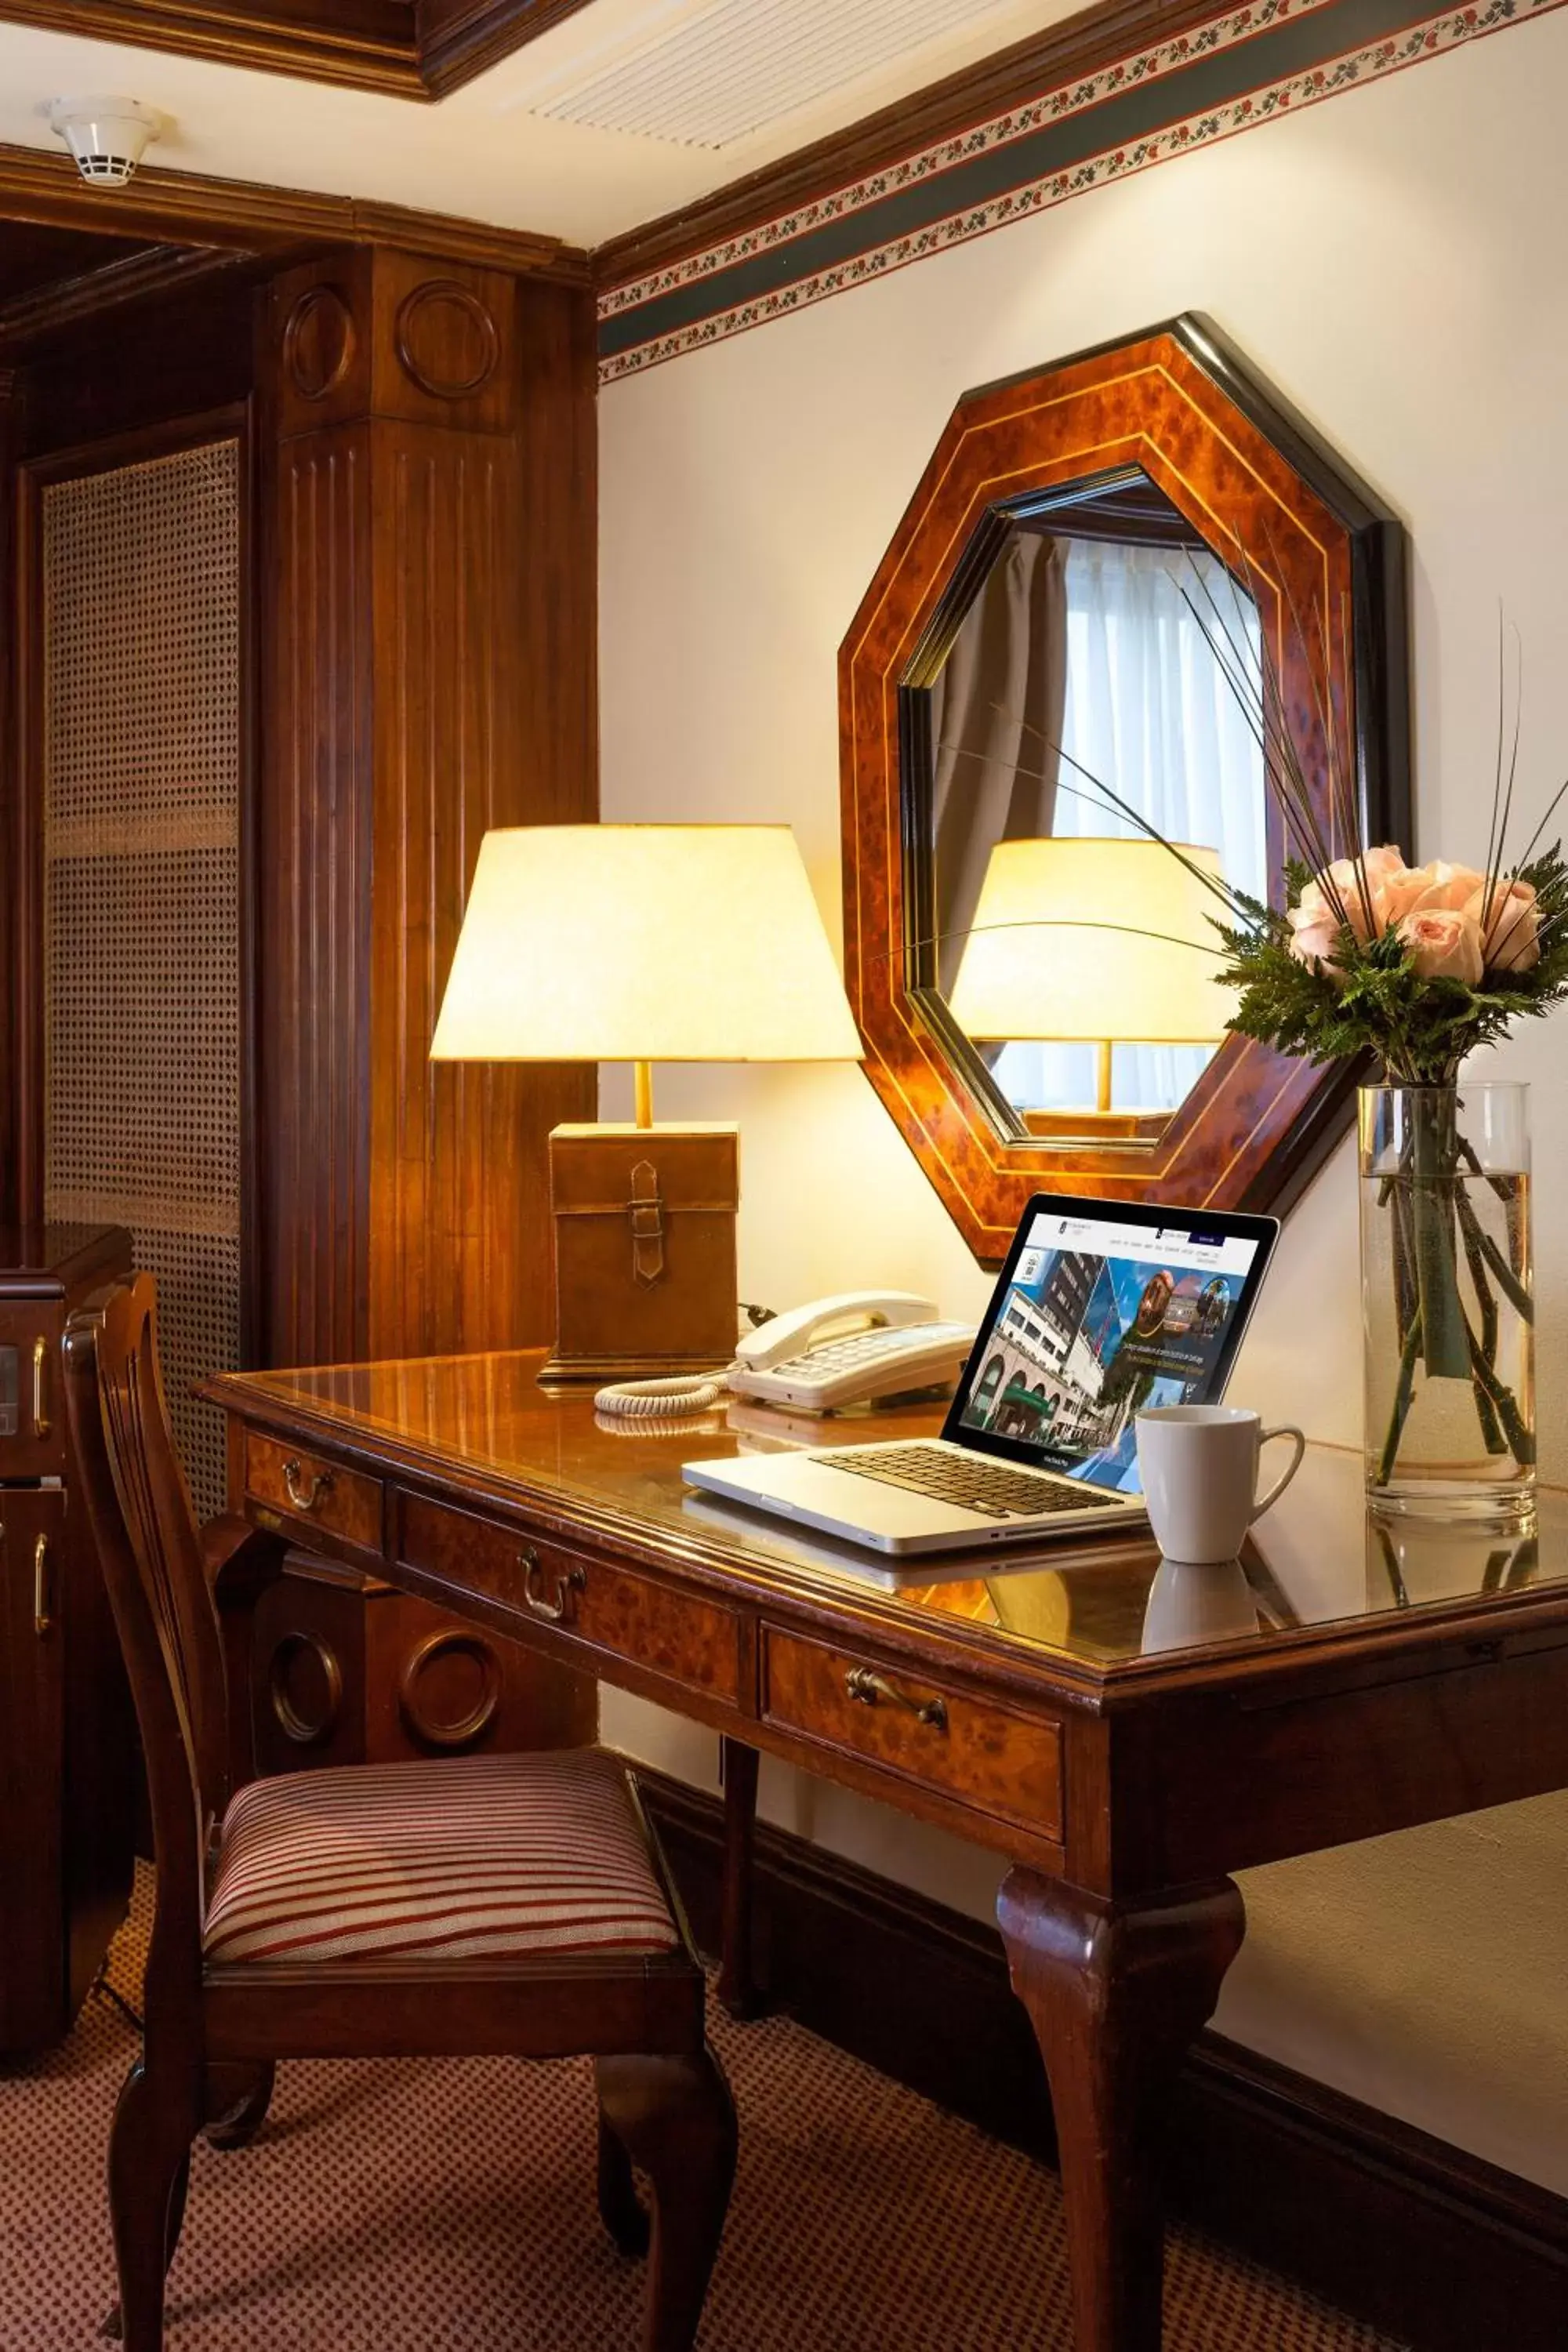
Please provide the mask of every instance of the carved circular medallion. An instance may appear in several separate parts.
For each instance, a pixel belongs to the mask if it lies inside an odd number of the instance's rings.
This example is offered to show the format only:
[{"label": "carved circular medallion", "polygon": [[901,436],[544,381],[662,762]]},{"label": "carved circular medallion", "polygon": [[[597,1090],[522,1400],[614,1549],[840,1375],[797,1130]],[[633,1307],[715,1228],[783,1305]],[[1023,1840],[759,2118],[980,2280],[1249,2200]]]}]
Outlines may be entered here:
[{"label": "carved circular medallion", "polygon": [[296,304],[286,326],[283,347],[284,366],[295,389],[303,399],[313,402],[322,399],[342,383],[353,361],[357,338],[348,302],[335,287],[322,283],[308,289]]},{"label": "carved circular medallion", "polygon": [[497,370],[500,351],[500,335],[489,310],[471,291],[452,280],[427,280],[406,298],[397,315],[395,341],[399,360],[412,381],[429,395],[457,401],[479,392]]},{"label": "carved circular medallion", "polygon": [[426,1635],[412,1652],[402,1674],[398,1696],[400,1711],[410,1734],[426,1745],[448,1750],[467,1747],[479,1740],[492,1723],[500,1705],[502,1675],[494,1652],[482,1636],[466,1630],[446,1629]]},{"label": "carved circular medallion", "polygon": [[317,1745],[328,1738],[336,1726],[342,1707],[343,1680],[339,1660],[328,1643],[316,1633],[295,1631],[286,1633],[275,1647],[268,1667],[268,1694],[274,1716],[288,1740],[301,1747]]}]

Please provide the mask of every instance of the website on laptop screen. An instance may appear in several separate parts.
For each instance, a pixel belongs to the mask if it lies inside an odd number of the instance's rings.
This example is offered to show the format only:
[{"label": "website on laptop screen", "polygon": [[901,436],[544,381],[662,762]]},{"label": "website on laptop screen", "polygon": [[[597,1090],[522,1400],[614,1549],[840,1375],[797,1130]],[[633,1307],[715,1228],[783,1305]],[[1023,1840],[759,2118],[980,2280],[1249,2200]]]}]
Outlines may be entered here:
[{"label": "website on laptop screen", "polygon": [[1052,1212],[1036,1213],[1000,1295],[984,1349],[977,1351],[957,1424],[1026,1449],[1038,1465],[1112,1490],[1139,1494],[1133,1416],[1146,1407],[1210,1400],[1235,1341],[1247,1281],[1267,1245],[1258,1236],[1218,1230],[1192,1216],[1163,1226]]}]

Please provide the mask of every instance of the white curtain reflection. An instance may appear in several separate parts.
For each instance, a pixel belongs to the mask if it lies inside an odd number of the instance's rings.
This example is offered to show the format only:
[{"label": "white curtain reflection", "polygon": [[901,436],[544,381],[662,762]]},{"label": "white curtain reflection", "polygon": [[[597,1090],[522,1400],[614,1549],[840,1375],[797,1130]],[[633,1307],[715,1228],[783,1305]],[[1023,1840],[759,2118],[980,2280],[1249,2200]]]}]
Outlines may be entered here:
[{"label": "white curtain reflection", "polygon": [[[1197,551],[1083,539],[1066,541],[1067,657],[1061,764],[1052,831],[1060,835],[1136,835],[1139,827],[1102,802],[1072,762],[1144,814],[1167,839],[1216,847],[1228,882],[1261,898],[1266,894],[1266,800],[1260,749],[1196,616],[1213,622],[1205,589],[1233,634],[1258,650],[1258,616],[1215,557]],[[1095,1100],[1094,1046],[1014,1042],[1000,1055],[994,1074],[1009,1101],[1043,1108],[1084,1106]],[[1184,1098],[1210,1057],[1209,1048],[1121,1045],[1114,1054],[1113,1098],[1117,1108],[1173,1109]]]}]

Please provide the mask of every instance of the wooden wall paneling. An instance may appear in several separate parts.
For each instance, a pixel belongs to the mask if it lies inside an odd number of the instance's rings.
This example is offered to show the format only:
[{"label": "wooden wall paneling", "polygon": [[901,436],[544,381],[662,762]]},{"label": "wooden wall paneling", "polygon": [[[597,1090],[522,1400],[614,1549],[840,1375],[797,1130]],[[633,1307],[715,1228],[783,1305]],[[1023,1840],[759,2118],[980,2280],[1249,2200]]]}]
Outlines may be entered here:
[{"label": "wooden wall paneling", "polygon": [[[376,859],[373,896],[372,1151],[370,1354],[405,1353],[404,1335],[420,1334],[419,1350],[456,1351],[486,1328],[517,1333],[527,1306],[518,1290],[524,1204],[506,1201],[516,1181],[507,1131],[526,1120],[528,1073],[519,1067],[431,1066],[426,1055],[480,837],[487,826],[519,814],[515,758],[523,719],[516,654],[520,514],[516,451],[511,437],[393,424],[378,434],[374,499],[385,520],[386,588],[376,612],[377,770],[384,853]],[[488,1189],[511,1213],[487,1214]]]},{"label": "wooden wall paneling", "polygon": [[29,460],[76,453],[112,438],[146,435],[150,444],[180,429],[182,422],[241,406],[251,395],[253,379],[251,320],[255,297],[251,273],[239,265],[195,283],[177,276],[170,289],[127,317],[82,314],[68,319],[26,353],[28,392],[22,454]]},{"label": "wooden wall paneling", "polygon": [[17,641],[20,614],[19,545],[16,508],[20,491],[18,464],[25,379],[21,371],[0,364],[0,857],[6,879],[0,890],[0,1225],[18,1222],[18,1160],[22,1041],[21,1009],[16,979],[20,951],[18,877],[22,845],[21,782],[23,765]]},{"label": "wooden wall paneling", "polygon": [[264,1358],[295,1362],[514,1345],[543,1334],[549,1311],[545,1137],[557,1119],[592,1115],[592,1073],[517,1068],[432,1070],[426,1052],[480,837],[487,825],[595,814],[593,322],[588,295],[391,249],[326,254],[278,278],[263,309],[260,354],[273,545],[266,563],[259,945]]},{"label": "wooden wall paneling", "polygon": [[373,566],[369,425],[331,426],[284,443],[271,475],[270,544],[263,598],[261,793],[258,821],[258,1164],[262,1360],[294,1362],[342,1360],[363,1354],[369,1326],[363,1205],[368,1191],[368,987],[372,727],[370,573]]}]

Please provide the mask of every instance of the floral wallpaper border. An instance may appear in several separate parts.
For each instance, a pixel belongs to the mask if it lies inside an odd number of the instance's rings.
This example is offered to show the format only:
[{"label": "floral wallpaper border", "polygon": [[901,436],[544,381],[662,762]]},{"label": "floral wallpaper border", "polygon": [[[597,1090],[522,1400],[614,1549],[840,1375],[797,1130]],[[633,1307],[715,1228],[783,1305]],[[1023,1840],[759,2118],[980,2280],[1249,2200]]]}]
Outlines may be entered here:
[{"label": "floral wallpaper border", "polygon": [[600,297],[600,383],[610,383],[714,343],[1068,200],[1072,196],[1444,53],[1482,36],[1548,13],[1564,0],[1481,0],[1433,14],[1424,0],[1254,0],[1229,15],[1075,81],[807,205]]}]

